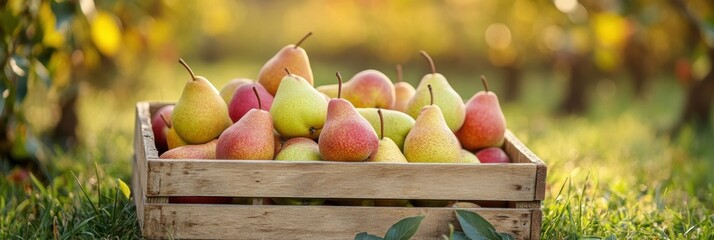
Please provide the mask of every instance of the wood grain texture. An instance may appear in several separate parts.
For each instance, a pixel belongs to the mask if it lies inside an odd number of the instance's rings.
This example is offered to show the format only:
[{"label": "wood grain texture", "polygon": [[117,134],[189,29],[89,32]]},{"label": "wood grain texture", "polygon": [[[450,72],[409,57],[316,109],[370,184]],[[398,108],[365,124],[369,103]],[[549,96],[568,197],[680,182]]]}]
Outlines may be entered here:
[{"label": "wood grain texture", "polygon": [[534,200],[543,200],[545,196],[546,185],[547,167],[544,162],[531,151],[509,130],[507,130],[505,136],[504,149],[514,163],[532,163],[536,165],[536,186],[534,189]]},{"label": "wood grain texture", "polygon": [[540,239],[542,224],[542,218],[543,218],[541,209],[536,209],[532,211],[531,220],[531,224],[530,239],[536,240]]},{"label": "wood grain texture", "polygon": [[[152,228],[148,230],[148,237],[157,238],[164,238],[170,235],[175,238],[244,239],[352,239],[358,232],[366,232],[377,235],[383,235],[390,226],[403,218],[422,215],[426,216],[413,239],[440,239],[442,234],[447,234],[449,230],[448,223],[459,226],[454,214],[454,208],[417,208],[367,207],[309,206],[254,206],[242,205],[224,206],[193,204],[189,205],[171,204],[151,204],[146,206]],[[531,222],[533,210],[529,209],[488,209],[476,208],[465,210],[475,211],[494,224],[498,231],[510,233],[517,239],[531,239]]]},{"label": "wood grain texture", "polygon": [[195,160],[160,160],[148,160],[148,175],[147,196],[192,196],[282,197],[321,198],[413,199],[476,200],[530,201],[534,199],[535,177],[535,164],[502,164],[484,165],[462,164],[414,164],[368,163],[314,162],[269,161]]}]

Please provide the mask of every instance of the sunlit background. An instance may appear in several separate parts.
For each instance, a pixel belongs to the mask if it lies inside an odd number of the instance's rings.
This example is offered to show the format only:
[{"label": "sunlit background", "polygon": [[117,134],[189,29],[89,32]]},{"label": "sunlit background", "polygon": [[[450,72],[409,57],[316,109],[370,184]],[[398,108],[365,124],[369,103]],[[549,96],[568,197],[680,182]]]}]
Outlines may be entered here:
[{"label": "sunlit background", "polygon": [[[548,197],[552,199],[567,178],[577,176],[581,183],[589,172],[614,194],[627,195],[632,188],[649,197],[673,184],[681,187],[669,191],[673,197],[665,202],[679,202],[694,196],[712,209],[713,162],[712,97],[714,92],[711,62],[714,54],[714,4],[707,0],[678,1],[555,0],[551,1],[509,0],[380,1],[376,0],[333,1],[321,0],[288,1],[180,0],[72,1],[10,0],[1,11],[3,38],[0,59],[3,66],[1,148],[4,171],[18,165],[30,165],[51,176],[68,169],[82,169],[98,155],[109,175],[130,177],[135,105],[138,101],[176,102],[189,75],[176,61],[181,56],[197,74],[207,77],[218,89],[234,77],[256,78],[260,67],[282,47],[295,42],[308,32],[315,33],[302,44],[310,58],[317,85],[333,83],[335,70],[347,77],[367,68],[379,69],[395,81],[395,64],[403,64],[406,81],[416,85],[428,69],[427,64],[417,53],[425,49],[434,59],[437,71],[443,73],[465,101],[482,88],[479,77],[484,74],[500,98],[510,129],[549,165]],[[638,199],[640,204],[659,204],[656,200]],[[689,99],[693,99],[694,109],[688,112]]]}]

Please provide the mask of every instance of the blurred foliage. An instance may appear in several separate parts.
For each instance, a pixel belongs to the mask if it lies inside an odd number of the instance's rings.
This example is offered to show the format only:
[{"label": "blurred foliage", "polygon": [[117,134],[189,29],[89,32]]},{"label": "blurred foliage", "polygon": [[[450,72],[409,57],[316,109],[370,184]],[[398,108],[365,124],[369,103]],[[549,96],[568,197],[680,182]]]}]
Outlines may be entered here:
[{"label": "blurred foliage", "polygon": [[111,89],[117,96],[128,95],[141,86],[140,82],[131,77],[143,71],[142,56],[150,52],[151,30],[144,27],[160,17],[161,1],[104,1],[97,5],[92,1],[11,0],[2,2],[0,13],[2,37],[0,59],[3,71],[0,90],[3,94],[0,119],[0,148],[3,158],[21,162],[25,159],[44,159],[53,144],[63,147],[72,146],[77,141],[75,129],[77,123],[75,105],[82,89]]}]

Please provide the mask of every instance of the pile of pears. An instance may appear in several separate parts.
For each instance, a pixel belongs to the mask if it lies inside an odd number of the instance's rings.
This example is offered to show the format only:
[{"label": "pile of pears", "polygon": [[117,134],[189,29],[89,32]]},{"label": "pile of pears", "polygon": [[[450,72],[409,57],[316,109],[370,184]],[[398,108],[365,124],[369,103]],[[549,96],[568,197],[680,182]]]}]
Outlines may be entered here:
[{"label": "pile of pears", "polygon": [[[219,91],[206,78],[196,75],[183,59],[178,60],[190,75],[176,104],[163,107],[152,116],[152,125],[157,149],[162,159],[224,159],[247,160],[374,162],[413,163],[507,163],[511,161],[502,149],[506,127],[506,122],[495,93],[489,91],[486,79],[481,77],[484,90],[476,93],[465,103],[443,75],[437,72],[432,58],[424,51],[419,52],[428,61],[431,72],[425,75],[416,88],[402,81],[401,65],[397,65],[397,83],[393,83],[385,73],[371,69],[361,71],[343,83],[341,75],[336,72],[337,84],[314,87],[313,76],[307,52],[299,45],[312,33],[308,33],[298,43],[285,46],[266,62],[260,70],[256,81],[245,78],[238,78],[231,81]],[[321,200],[279,199],[290,204],[322,204]],[[187,200],[197,202],[216,202],[206,198]]]}]

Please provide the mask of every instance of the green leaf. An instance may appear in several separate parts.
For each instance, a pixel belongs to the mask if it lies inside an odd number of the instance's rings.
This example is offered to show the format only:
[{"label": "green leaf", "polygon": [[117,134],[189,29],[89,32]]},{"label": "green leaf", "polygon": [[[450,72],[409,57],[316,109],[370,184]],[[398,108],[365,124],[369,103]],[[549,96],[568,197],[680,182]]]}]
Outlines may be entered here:
[{"label": "green leaf", "polygon": [[454,231],[451,240],[471,240],[464,232],[456,231]]},{"label": "green leaf", "polygon": [[500,233],[497,234],[500,236],[501,240],[514,240],[513,236],[509,235],[511,234],[505,233],[500,232]]},{"label": "green leaf", "polygon": [[375,235],[369,234],[366,232],[360,232],[362,233],[358,233],[355,237],[354,240],[382,240],[384,239]]},{"label": "green leaf", "polygon": [[386,233],[384,239],[387,240],[407,240],[411,238],[416,232],[420,224],[424,218],[424,216],[417,216],[413,217],[405,218],[394,224]]},{"label": "green leaf", "polygon": [[465,233],[470,239],[475,240],[485,239],[490,240],[498,240],[502,238],[497,234],[493,225],[476,213],[468,211],[462,210],[456,210],[456,216],[459,221],[461,226]]}]

